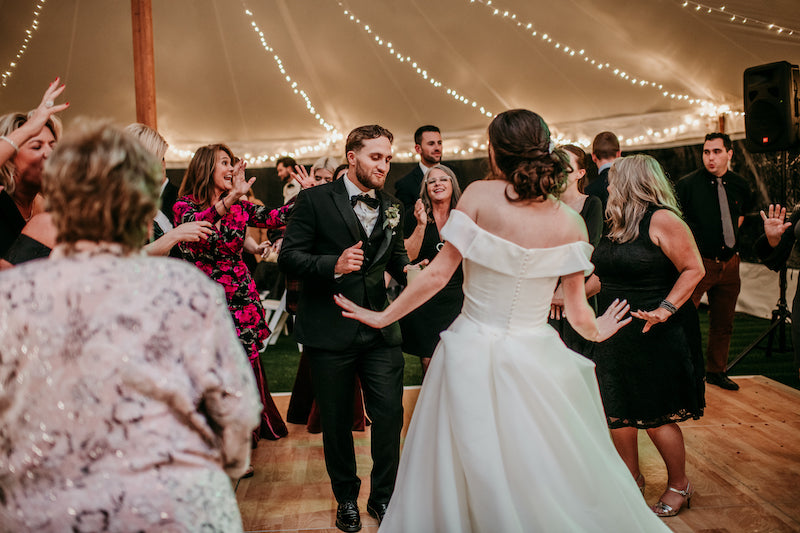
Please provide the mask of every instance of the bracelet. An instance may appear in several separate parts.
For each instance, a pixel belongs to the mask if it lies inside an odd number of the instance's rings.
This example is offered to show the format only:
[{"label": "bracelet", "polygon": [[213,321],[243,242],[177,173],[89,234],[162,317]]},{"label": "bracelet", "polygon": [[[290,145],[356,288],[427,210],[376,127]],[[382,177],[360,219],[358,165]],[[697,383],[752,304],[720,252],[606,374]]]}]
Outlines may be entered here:
[{"label": "bracelet", "polygon": [[20,148],[19,147],[16,143],[6,136],[4,135],[0,135],[0,140],[2,140],[10,144],[15,151],[15,153],[18,153]]},{"label": "bracelet", "polygon": [[662,308],[666,309],[670,314],[674,314],[676,313],[678,309],[675,305],[668,301],[668,300],[665,299],[660,302],[659,307]]}]

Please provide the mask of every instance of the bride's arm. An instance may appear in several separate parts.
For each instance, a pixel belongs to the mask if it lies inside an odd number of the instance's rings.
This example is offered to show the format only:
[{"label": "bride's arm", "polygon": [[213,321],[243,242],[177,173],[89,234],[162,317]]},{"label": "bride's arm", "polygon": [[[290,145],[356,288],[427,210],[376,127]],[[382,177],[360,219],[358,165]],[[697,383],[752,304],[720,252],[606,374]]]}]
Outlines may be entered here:
[{"label": "bride's arm", "polygon": [[564,296],[564,304],[566,317],[571,326],[583,337],[594,342],[602,342],[610,337],[623,326],[631,322],[631,317],[627,315],[629,308],[626,301],[615,300],[609,307],[604,314],[596,318],[594,313],[586,298],[585,282],[583,272],[578,272],[561,277]]},{"label": "bride's arm", "polygon": [[462,257],[456,248],[451,243],[446,243],[442,249],[431,262],[400,295],[391,305],[381,312],[373,311],[360,307],[341,295],[334,296],[334,300],[343,309],[342,316],[352,318],[374,328],[382,328],[398,320],[426,302],[443,288],[452,276],[461,261]]}]

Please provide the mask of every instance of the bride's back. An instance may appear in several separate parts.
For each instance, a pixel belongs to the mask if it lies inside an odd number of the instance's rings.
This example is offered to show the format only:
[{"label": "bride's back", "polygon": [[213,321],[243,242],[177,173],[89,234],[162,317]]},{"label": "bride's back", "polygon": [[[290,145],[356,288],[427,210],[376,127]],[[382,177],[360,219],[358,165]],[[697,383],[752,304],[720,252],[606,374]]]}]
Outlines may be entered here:
[{"label": "bride's back", "polygon": [[505,240],[527,249],[548,248],[587,239],[586,231],[580,215],[563,203],[552,198],[544,201],[531,201],[511,202],[506,196],[506,192],[513,193],[510,183],[499,179],[471,183],[460,207],[483,229]]}]

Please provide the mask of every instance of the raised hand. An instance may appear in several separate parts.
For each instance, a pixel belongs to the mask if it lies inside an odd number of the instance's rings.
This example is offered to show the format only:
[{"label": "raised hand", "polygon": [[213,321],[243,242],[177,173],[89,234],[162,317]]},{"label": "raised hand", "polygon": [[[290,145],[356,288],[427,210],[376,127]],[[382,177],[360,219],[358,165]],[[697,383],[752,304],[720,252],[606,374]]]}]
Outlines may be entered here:
[{"label": "raised hand", "polygon": [[362,249],[362,241],[359,241],[354,245],[344,250],[336,262],[334,269],[334,274],[348,274],[359,270],[363,264],[364,258],[364,253]]},{"label": "raised hand", "polygon": [[782,207],[778,204],[770,204],[768,208],[768,215],[761,209],[760,214],[764,223],[764,231],[769,244],[773,248],[777,246],[783,234],[792,224],[788,222],[784,222],[786,214],[786,208]]},{"label": "raised hand", "polygon": [[314,178],[309,175],[304,166],[300,165],[295,165],[295,172],[290,172],[291,177],[297,181],[300,185],[302,189],[306,189],[314,186],[317,184]]},{"label": "raised hand", "polygon": [[55,99],[61,95],[65,88],[64,84],[59,85],[61,79],[57,77],[47,88],[38,107],[36,108],[27,122],[37,133],[42,129],[52,115],[64,110],[69,106],[69,102],[62,104],[55,104]]},{"label": "raised hand", "polygon": [[427,223],[427,215],[424,204],[421,199],[418,199],[415,204],[414,209],[414,215],[417,221],[418,225],[419,225],[424,227]]},{"label": "raised hand", "polygon": [[252,177],[248,180],[245,176],[246,162],[244,159],[240,159],[233,167],[232,176],[232,187],[229,196],[236,199],[238,202],[242,195],[246,195],[256,180],[256,177]]},{"label": "raised hand", "polygon": [[626,325],[632,320],[631,316],[626,316],[630,308],[626,300],[615,299],[602,316],[597,317],[597,322],[598,332],[597,336],[594,340],[597,342],[601,342],[609,338],[621,328]]},{"label": "raised hand", "polygon": [[341,294],[336,294],[334,298],[335,303],[343,309],[342,316],[356,320],[377,329],[387,326],[388,324],[384,318],[384,313],[366,309],[355,304]]}]

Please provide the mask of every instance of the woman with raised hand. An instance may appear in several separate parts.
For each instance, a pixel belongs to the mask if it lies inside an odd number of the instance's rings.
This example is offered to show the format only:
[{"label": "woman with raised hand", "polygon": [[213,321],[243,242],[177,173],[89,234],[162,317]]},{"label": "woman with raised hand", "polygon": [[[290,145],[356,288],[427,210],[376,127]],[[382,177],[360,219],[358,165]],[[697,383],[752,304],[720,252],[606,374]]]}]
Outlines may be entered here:
[{"label": "woman with raised hand", "polygon": [[[426,264],[434,258],[445,244],[440,232],[447,222],[451,212],[456,206],[461,195],[461,191],[455,174],[450,168],[439,163],[428,169],[423,178],[419,197],[404,226],[406,232],[405,245],[411,264]],[[427,302],[405,317],[400,322],[403,338],[403,351],[420,358],[424,378],[441,332],[447,329],[459,313],[463,304],[463,270],[459,267],[443,289]]]},{"label": "woman with raised hand", "polygon": [[[270,333],[265,321],[265,314],[254,282],[242,256],[247,226],[277,228],[285,225],[291,206],[273,210],[242,200],[257,178],[245,178],[246,163],[243,159],[235,163],[232,151],[224,144],[214,144],[198,148],[183,177],[178,199],[173,207],[176,225],[188,222],[206,221],[211,224],[211,233],[206,239],[195,242],[183,242],[178,245],[184,257],[223,286],[231,315],[241,342],[247,352],[261,395],[263,407],[261,427],[253,434],[255,443],[261,438],[276,439],[285,436],[288,432],[282,418],[270,396],[258,352]],[[300,183],[305,187],[309,183]]]},{"label": "woman with raised hand", "polygon": [[40,193],[43,167],[61,133],[61,124],[55,114],[66,109],[70,103],[56,104],[55,100],[61,95],[65,88],[63,84],[59,86],[60,79],[56,78],[47,88],[38,107],[29,113],[10,113],[0,117],[0,257],[3,257],[22,231],[26,223],[35,215],[44,211],[44,200]]}]

